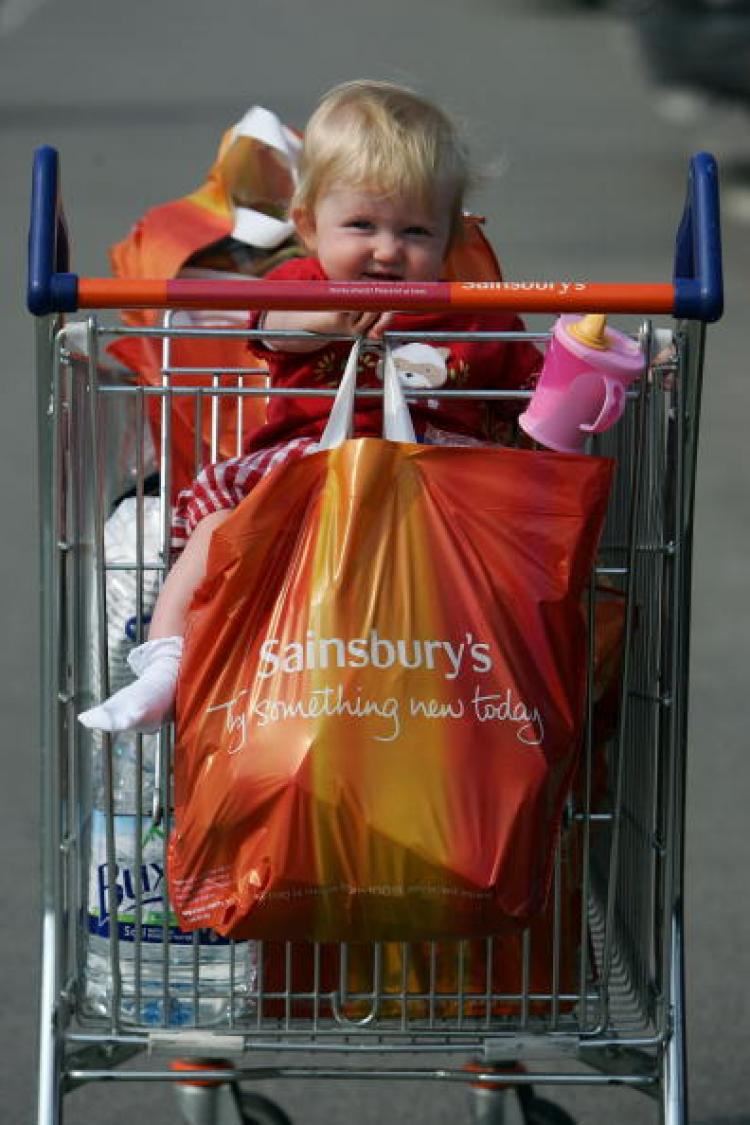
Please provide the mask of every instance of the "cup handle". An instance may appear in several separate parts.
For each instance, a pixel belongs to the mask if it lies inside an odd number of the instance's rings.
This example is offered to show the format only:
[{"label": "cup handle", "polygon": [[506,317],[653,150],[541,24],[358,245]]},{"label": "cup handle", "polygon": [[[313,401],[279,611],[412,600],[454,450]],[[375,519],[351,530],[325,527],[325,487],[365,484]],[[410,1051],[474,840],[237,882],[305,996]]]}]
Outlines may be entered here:
[{"label": "cup handle", "polygon": [[605,387],[605,399],[598,417],[591,423],[581,423],[578,428],[584,433],[598,433],[607,430],[618,421],[625,409],[626,397],[625,388],[620,381],[607,376],[603,376]]}]

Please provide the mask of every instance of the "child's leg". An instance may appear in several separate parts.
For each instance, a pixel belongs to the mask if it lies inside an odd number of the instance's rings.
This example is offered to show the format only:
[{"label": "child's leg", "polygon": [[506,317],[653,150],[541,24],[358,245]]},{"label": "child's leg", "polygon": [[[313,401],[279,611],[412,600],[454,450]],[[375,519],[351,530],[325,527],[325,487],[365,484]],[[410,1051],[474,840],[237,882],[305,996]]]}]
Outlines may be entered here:
[{"label": "child's leg", "polygon": [[187,613],[195,590],[205,576],[208,551],[212,534],[232,513],[225,509],[208,515],[197,524],[184,549],[170,570],[160,591],[149,626],[149,640],[184,635]]},{"label": "child's leg", "polygon": [[149,629],[149,640],[131,652],[128,661],[138,678],[96,707],[77,716],[84,726],[111,732],[138,731],[149,733],[158,729],[171,712],[174,702],[188,608],[196,588],[205,575],[209,543],[214,530],[229,517],[231,511],[223,510],[207,516],[197,525],[184,550],[170,571],[160,592]]}]

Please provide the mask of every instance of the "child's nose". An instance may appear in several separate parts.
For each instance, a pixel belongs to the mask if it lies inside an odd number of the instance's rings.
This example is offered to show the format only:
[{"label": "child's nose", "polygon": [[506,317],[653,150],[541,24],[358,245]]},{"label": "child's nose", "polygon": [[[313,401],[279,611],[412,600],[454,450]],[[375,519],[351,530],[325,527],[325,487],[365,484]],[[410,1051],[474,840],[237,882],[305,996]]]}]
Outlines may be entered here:
[{"label": "child's nose", "polygon": [[401,252],[401,243],[398,237],[388,232],[380,232],[376,240],[374,251],[376,260],[386,262],[398,259]]}]

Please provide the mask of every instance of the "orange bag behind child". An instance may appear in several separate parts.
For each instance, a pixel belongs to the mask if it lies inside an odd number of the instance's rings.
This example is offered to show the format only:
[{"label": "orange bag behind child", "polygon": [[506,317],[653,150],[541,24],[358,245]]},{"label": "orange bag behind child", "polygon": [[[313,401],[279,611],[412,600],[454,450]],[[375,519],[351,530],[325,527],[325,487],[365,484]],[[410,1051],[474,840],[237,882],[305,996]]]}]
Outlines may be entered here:
[{"label": "orange bag behind child", "polygon": [[206,579],[196,594],[188,627],[178,695],[175,758],[175,821],[169,864],[171,899],[183,928],[209,926],[230,937],[365,941],[484,936],[523,926],[545,909],[554,847],[580,744],[586,688],[586,630],[580,599],[591,570],[607,501],[613,463],[605,459],[501,448],[426,446],[411,442],[396,373],[386,365],[386,418],[397,418],[386,439],[343,440],[342,404],[352,400],[357,358],[347,368],[320,451],[267,476],[212,538]]}]

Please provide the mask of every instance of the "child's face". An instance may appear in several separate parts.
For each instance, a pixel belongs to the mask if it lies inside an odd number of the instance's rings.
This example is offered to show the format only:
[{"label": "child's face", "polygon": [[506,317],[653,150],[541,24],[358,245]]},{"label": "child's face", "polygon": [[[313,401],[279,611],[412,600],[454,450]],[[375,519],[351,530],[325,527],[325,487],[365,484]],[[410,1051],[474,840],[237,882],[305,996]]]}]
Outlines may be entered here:
[{"label": "child's face", "polygon": [[317,255],[327,276],[332,280],[433,281],[438,279],[447,247],[450,225],[448,207],[440,197],[433,208],[416,200],[382,196],[362,188],[356,189],[342,186],[329,189],[317,199],[313,213],[302,209],[293,216],[299,232],[309,249]]}]

